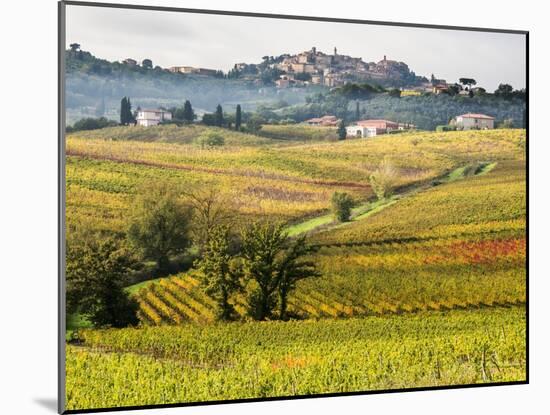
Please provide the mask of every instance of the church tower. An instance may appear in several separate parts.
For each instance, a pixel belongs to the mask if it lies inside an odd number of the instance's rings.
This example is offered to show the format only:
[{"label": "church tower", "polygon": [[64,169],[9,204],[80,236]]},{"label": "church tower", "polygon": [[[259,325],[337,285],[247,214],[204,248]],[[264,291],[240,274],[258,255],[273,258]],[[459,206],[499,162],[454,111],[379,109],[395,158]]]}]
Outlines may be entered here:
[{"label": "church tower", "polygon": [[337,54],[337,49],[338,48],[334,47],[334,56],[338,55]]}]

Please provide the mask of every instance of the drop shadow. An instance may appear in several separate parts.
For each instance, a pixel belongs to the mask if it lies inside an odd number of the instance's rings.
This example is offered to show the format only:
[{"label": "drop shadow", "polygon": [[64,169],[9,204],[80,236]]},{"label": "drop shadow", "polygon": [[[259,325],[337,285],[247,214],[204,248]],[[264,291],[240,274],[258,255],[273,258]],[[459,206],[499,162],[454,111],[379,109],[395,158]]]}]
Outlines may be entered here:
[{"label": "drop shadow", "polygon": [[55,413],[57,413],[57,399],[53,398],[36,398],[35,397],[34,402],[43,407]]}]

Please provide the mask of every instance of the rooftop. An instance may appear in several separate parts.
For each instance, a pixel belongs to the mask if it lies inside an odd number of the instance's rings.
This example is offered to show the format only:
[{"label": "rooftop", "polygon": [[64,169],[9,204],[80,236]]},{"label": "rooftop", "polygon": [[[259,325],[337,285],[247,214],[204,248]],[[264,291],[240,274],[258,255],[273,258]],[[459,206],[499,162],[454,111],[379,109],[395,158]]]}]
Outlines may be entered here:
[{"label": "rooftop", "polygon": [[337,117],[333,115],[326,115],[319,118],[312,118],[305,121],[308,122],[314,122],[329,121],[333,121],[337,120]]},{"label": "rooftop", "polygon": [[370,120],[361,120],[356,123],[358,125],[366,127],[387,128],[389,124],[390,125],[395,126],[399,125],[396,122],[387,120],[379,119],[372,119]]},{"label": "rooftop", "polygon": [[494,117],[483,114],[475,113],[468,113],[460,115],[460,117],[465,118],[470,118],[487,119],[492,120],[496,119]]}]

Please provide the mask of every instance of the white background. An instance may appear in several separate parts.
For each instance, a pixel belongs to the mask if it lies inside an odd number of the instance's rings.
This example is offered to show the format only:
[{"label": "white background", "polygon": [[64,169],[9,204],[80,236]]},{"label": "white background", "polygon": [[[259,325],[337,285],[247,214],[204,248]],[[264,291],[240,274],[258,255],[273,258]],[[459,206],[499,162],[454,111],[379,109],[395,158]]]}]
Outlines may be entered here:
[{"label": "white background", "polygon": [[[0,412],[10,414],[51,414],[55,412],[56,400],[57,272],[56,268],[57,234],[56,212],[57,172],[57,6],[54,0],[12,0],[3,3],[0,15],[1,44],[0,123],[0,277]],[[281,0],[266,2],[240,0],[176,1],[151,0],[143,4],[304,15],[530,30],[530,113],[531,117],[530,144],[530,385],[333,398],[158,410],[137,412],[145,414],[237,414],[322,413],[351,413],[464,414],[496,413],[500,414],[547,413],[550,401],[549,344],[550,277],[546,266],[548,219],[547,191],[549,145],[548,112],[550,65],[548,57],[549,25],[543,1],[495,1],[463,0],[452,2],[415,0],[361,1]]]}]

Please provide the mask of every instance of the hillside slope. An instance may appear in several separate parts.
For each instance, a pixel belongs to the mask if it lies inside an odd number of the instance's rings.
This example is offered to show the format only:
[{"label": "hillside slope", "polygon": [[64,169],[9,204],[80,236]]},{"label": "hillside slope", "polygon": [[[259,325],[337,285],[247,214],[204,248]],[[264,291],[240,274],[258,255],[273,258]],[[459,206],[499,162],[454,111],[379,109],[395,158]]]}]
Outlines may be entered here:
[{"label": "hillside slope", "polygon": [[[265,145],[267,139],[244,134],[222,131],[228,144],[219,148],[205,149],[193,143],[188,144],[202,127],[182,127],[164,126],[155,129],[156,135],[138,138],[150,141],[135,141],[133,134],[148,134],[154,129],[134,129],[130,127],[121,127],[69,135],[67,139],[67,221],[69,229],[85,229],[118,232],[124,229],[125,214],[136,190],[152,179],[178,186],[184,184],[186,192],[204,189],[204,184],[219,191],[220,196],[231,201],[237,217],[255,217],[266,215],[288,221],[297,221],[328,211],[332,194],[336,191],[347,191],[361,201],[373,197],[368,177],[384,158],[390,159],[398,173],[396,186],[405,186],[430,180],[465,164],[478,161],[517,159],[522,155],[521,143],[525,136],[523,130],[511,130],[444,133],[414,133],[395,136],[383,136],[373,139],[293,145]],[[163,140],[184,143],[180,144],[167,143]]]},{"label": "hillside slope", "polygon": [[[519,304],[525,303],[526,259],[525,210],[525,163],[521,161],[502,161],[490,173],[444,184],[404,199],[365,219],[313,236],[312,241],[318,248],[311,258],[323,275],[319,278],[300,281],[288,300],[291,314],[298,318],[341,317],[487,306]],[[196,274],[191,273],[161,280],[142,289],[137,294],[140,304],[140,316],[144,324],[173,324],[214,321],[214,302],[203,293]],[[242,318],[246,318],[246,302],[240,294],[232,300]]]}]

